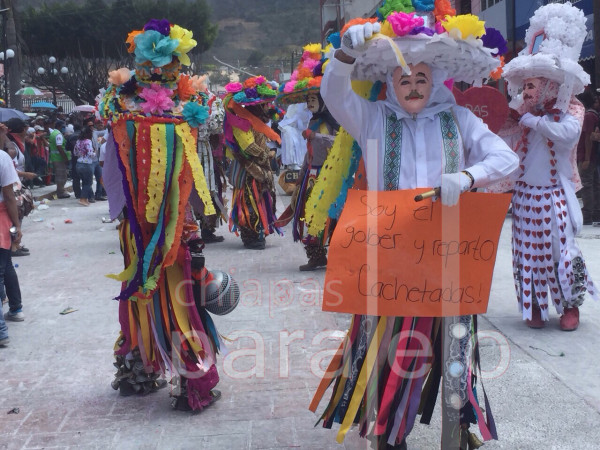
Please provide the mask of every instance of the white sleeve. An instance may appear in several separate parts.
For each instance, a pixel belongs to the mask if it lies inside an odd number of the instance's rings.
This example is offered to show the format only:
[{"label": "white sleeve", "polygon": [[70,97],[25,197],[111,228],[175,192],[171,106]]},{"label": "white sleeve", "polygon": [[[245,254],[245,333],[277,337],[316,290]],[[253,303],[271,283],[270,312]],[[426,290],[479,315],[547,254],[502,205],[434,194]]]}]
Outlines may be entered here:
[{"label": "white sleeve", "polygon": [[578,142],[581,131],[581,125],[575,117],[569,114],[565,114],[558,122],[553,121],[550,116],[547,115],[542,117],[535,129],[546,138],[557,143],[564,144],[564,148],[566,148],[570,151]]},{"label": "white sleeve", "polygon": [[333,56],[326,68],[321,84],[320,91],[322,97],[328,109],[337,122],[359,142],[361,141],[361,133],[365,128],[366,124],[373,119],[377,107],[374,103],[362,98],[353,91],[350,76],[354,68],[353,64],[343,63]]},{"label": "white sleeve", "polygon": [[460,126],[460,131],[465,149],[465,168],[475,179],[473,187],[485,187],[490,184],[496,182],[509,175],[518,168],[519,158],[500,137],[490,131],[487,126],[476,116],[466,108],[454,107]]},{"label": "white sleeve", "polygon": [[14,165],[13,161],[8,154],[4,151],[0,151],[0,183],[2,187],[12,185],[15,183],[19,183],[20,181]]}]

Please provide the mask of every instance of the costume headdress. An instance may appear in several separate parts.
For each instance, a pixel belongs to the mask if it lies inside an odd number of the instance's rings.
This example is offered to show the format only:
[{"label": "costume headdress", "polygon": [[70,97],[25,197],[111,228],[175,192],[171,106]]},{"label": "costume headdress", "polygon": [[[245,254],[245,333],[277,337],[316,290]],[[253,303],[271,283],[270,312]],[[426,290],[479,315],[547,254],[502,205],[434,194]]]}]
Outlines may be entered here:
[{"label": "costume headdress", "polygon": [[309,44],[303,47],[303,53],[298,65],[291,75],[290,80],[280,86],[279,91],[278,101],[285,104],[301,103],[306,102],[306,97],[310,92],[319,93],[323,73],[325,60],[321,44]]},{"label": "costume headdress", "polygon": [[514,98],[523,86],[524,80],[529,78],[542,77],[557,82],[560,86],[555,107],[563,111],[567,111],[572,96],[583,92],[584,86],[590,83],[589,76],[578,63],[579,58],[586,33],[585,17],[582,11],[568,2],[564,4],[554,3],[543,6],[535,11],[525,37],[526,47],[520,52],[519,56],[510,61],[504,68],[504,76],[508,82],[509,94]]},{"label": "costume headdress", "polygon": [[268,83],[265,77],[261,75],[249,78],[242,83],[238,82],[233,82],[226,85],[225,90],[229,95],[225,97],[224,104],[227,105],[230,100],[240,105],[246,106],[274,101],[277,95],[277,91]]},{"label": "costume headdress", "polygon": [[456,16],[455,11],[447,0],[386,0],[378,11],[378,19],[355,19],[347,24],[346,28],[354,24],[378,20],[381,24],[381,32],[372,39],[365,53],[357,57],[353,74],[353,79],[377,81],[386,81],[386,74],[399,65],[423,63],[442,69],[454,80],[479,85],[501,64],[497,56],[505,50],[505,40],[497,30],[485,27],[483,22],[476,16],[469,14]]}]

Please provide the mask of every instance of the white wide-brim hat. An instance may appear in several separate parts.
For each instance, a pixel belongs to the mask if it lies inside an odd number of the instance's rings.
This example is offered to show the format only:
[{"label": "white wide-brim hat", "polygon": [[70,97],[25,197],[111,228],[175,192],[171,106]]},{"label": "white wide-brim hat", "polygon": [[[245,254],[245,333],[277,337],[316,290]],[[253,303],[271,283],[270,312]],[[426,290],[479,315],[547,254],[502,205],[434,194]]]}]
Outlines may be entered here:
[{"label": "white wide-brim hat", "polygon": [[422,63],[444,70],[453,81],[464,82],[478,86],[482,84],[499,65],[499,60],[492,55],[493,50],[485,47],[480,39],[469,39],[459,40],[452,38],[447,32],[431,36],[423,35],[406,36],[393,38],[377,35],[371,40],[367,50],[363,55],[357,57],[352,78],[360,80],[385,81],[387,73],[399,66],[397,56],[392,41],[397,48],[408,65]]}]

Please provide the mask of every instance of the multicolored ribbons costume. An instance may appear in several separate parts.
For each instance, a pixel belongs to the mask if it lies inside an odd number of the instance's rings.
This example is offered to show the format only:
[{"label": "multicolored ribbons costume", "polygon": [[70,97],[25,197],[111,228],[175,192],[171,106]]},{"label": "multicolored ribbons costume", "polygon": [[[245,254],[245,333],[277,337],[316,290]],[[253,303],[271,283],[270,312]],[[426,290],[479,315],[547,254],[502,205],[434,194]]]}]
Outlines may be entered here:
[{"label": "multicolored ribbons costume", "polygon": [[197,152],[198,127],[202,126],[209,114],[207,94],[196,89],[200,85],[197,78],[179,75],[180,64],[189,61],[186,53],[195,45],[191,32],[164,20],[151,20],[142,30],[132,32],[128,38],[129,50],[136,55],[136,70],[121,69],[110,73],[110,83],[99,103],[99,111],[112,128],[105,163],[105,176],[112,218],[122,211],[124,218],[118,228],[125,265],[123,272],[110,277],[122,282],[122,290],[118,296],[121,331],[115,346],[118,371],[113,387],[124,395],[156,390],[158,375],[168,373],[175,377],[179,389],[174,396],[179,409],[200,409],[214,401],[212,390],[219,380],[215,365],[220,339],[211,317],[200,305],[194,291],[205,270],[191,265],[193,253],[201,248],[196,232],[198,228],[192,216],[188,200],[193,189],[197,191],[208,213],[215,213]]},{"label": "multicolored ribbons costume", "polygon": [[265,124],[268,120],[266,108],[276,98],[276,91],[270,87],[263,76],[249,78],[243,83],[231,83],[226,86],[228,93],[223,102],[226,112],[224,126],[225,142],[229,155],[232,160],[228,175],[230,181],[233,186],[233,192],[229,226],[231,231],[236,233],[240,232],[242,240],[247,248],[264,249],[266,236],[275,232],[281,233],[275,222],[275,193],[273,175],[270,164],[270,149],[266,146],[267,139],[281,143],[280,136]]}]

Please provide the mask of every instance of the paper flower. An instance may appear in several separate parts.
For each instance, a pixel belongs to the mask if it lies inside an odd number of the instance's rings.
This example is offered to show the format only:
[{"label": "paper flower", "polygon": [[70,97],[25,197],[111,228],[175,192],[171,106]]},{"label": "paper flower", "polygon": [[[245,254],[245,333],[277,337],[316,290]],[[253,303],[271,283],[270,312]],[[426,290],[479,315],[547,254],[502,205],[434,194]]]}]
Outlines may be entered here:
[{"label": "paper flower", "polygon": [[135,50],[136,46],[134,40],[135,37],[144,32],[141,30],[134,30],[129,33],[127,38],[126,43],[128,46],[128,52],[132,54]]},{"label": "paper flower", "polygon": [[250,77],[244,81],[243,86],[246,89],[252,88],[256,87],[257,83],[256,81],[256,77]]},{"label": "paper flower", "polygon": [[198,43],[192,38],[193,32],[189,30],[183,28],[178,25],[173,25],[170,30],[170,34],[169,35],[171,39],[178,40],[179,44],[176,48],[174,53],[177,55],[182,65],[191,65],[190,57],[186,54],[195,47]]},{"label": "paper flower", "polygon": [[497,29],[490,27],[485,28],[485,33],[482,37],[483,45],[488,48],[493,49],[497,49],[497,52],[491,54],[494,56],[502,55],[507,52],[507,45],[506,41],[502,35]]},{"label": "paper flower", "polygon": [[433,11],[434,9],[434,5],[435,1],[433,0],[413,0],[413,4],[416,10],[421,11]]},{"label": "paper flower", "polygon": [[236,93],[240,92],[243,88],[242,84],[238,82],[230,82],[232,83],[228,83],[225,87],[226,92],[231,93]]},{"label": "paper flower", "polygon": [[190,77],[187,75],[181,75],[177,84],[177,95],[181,101],[187,101],[190,97],[196,93],[196,91],[193,86]]},{"label": "paper flower", "polygon": [[250,99],[250,100],[258,98],[258,93],[256,89],[257,88],[248,88],[244,90],[244,91],[246,98]]},{"label": "paper flower", "polygon": [[178,47],[179,41],[171,39],[170,37],[166,36],[155,30],[149,30],[134,37],[134,41],[136,46],[135,51],[136,59],[136,63],[140,64],[149,61],[156,67],[161,67],[171,62],[174,50]]},{"label": "paper flower", "polygon": [[312,43],[304,46],[303,49],[304,52],[313,53],[320,53],[322,49],[321,44],[316,43]]},{"label": "paper flower", "polygon": [[398,36],[404,36],[412,32],[413,29],[417,27],[422,27],[424,24],[424,18],[416,16],[413,12],[409,14],[400,12],[396,12],[387,16],[387,20],[390,24],[394,33]]},{"label": "paper flower", "polygon": [[383,4],[378,10],[379,15],[383,18],[387,18],[387,16],[395,12],[403,12],[407,13],[415,11],[415,7],[413,5],[411,0],[386,0]]},{"label": "paper flower", "polygon": [[490,78],[497,81],[502,77],[504,65],[505,65],[505,61],[503,56],[500,56],[499,61],[500,59],[500,64],[495,70],[490,73]]},{"label": "paper flower", "polygon": [[248,98],[246,96],[244,91],[236,93],[233,97],[233,100],[237,103],[243,103],[248,102]]},{"label": "paper flower", "polygon": [[147,101],[140,105],[144,113],[148,114],[148,113],[160,115],[166,110],[170,109],[174,104],[172,99],[170,98],[174,91],[154,83],[147,88],[142,89],[142,91],[139,95],[139,97]]},{"label": "paper flower", "polygon": [[169,36],[171,26],[168,20],[164,19],[151,19],[144,27],[144,31],[153,30],[158,32],[165,36]]},{"label": "paper flower", "polygon": [[116,86],[120,86],[126,82],[131,78],[131,71],[127,68],[122,68],[109,72],[108,82]]},{"label": "paper flower", "polygon": [[444,20],[446,16],[456,16],[456,11],[450,4],[449,0],[437,0],[435,3],[434,13],[436,21],[440,22]]},{"label": "paper flower", "polygon": [[183,118],[188,122],[191,127],[197,127],[204,124],[209,115],[208,111],[208,107],[199,104],[195,102],[189,102],[184,106],[183,111]]},{"label": "paper flower", "polygon": [[458,16],[452,17],[447,17],[445,22],[441,24],[451,36],[456,39],[466,39],[470,36],[477,38],[481,37],[485,32],[484,21],[479,20],[477,16],[470,14],[466,14]]},{"label": "paper flower", "polygon": [[206,81],[208,77],[207,75],[197,76],[199,75],[195,75],[190,78],[192,86],[196,92],[197,91],[202,92],[207,91],[208,87],[207,86]]},{"label": "paper flower", "polygon": [[274,97],[277,95],[277,91],[271,88],[265,83],[266,84],[261,84],[256,87],[258,94],[262,97]]}]

